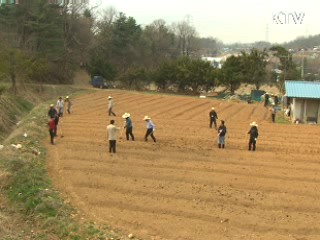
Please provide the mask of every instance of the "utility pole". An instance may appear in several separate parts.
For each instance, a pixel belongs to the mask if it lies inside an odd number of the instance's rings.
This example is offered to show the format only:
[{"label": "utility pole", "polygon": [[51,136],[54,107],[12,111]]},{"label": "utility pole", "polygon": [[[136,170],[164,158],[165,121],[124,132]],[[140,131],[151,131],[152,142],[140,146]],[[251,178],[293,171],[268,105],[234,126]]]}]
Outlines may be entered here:
[{"label": "utility pole", "polygon": [[285,59],[284,63],[283,74],[283,81],[280,80],[279,84],[279,88],[280,92],[282,92],[283,94],[285,79],[286,79],[287,69],[287,65],[289,61],[290,55],[290,53],[286,54],[288,55],[280,55],[277,57],[281,58],[281,57]]},{"label": "utility pole", "polygon": [[301,64],[301,79],[304,80],[304,56],[303,56]]}]

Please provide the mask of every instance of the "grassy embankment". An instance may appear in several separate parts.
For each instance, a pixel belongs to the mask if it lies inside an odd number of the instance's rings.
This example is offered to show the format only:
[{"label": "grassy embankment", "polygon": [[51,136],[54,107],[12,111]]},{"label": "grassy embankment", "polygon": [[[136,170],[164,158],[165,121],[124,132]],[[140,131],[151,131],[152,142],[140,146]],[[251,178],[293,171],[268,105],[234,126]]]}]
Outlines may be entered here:
[{"label": "grassy embankment", "polygon": [[[98,226],[91,222],[87,221],[76,211],[61,199],[59,193],[53,187],[46,168],[46,150],[43,144],[43,139],[48,137],[47,128],[47,112],[49,103],[48,99],[55,99],[60,96],[79,94],[79,89],[75,90],[68,86],[54,87],[46,87],[41,94],[29,93],[22,96],[12,96],[8,94],[3,94],[0,96],[1,106],[1,135],[0,142],[4,147],[0,152],[0,239],[4,240],[27,239],[117,239],[124,239],[115,233],[106,226]],[[18,150],[14,148],[10,145],[20,143],[23,147]],[[19,122],[18,126],[13,124]],[[9,131],[13,132],[8,136]],[[27,137],[22,136],[27,133]],[[27,94],[34,104],[28,98]]]}]

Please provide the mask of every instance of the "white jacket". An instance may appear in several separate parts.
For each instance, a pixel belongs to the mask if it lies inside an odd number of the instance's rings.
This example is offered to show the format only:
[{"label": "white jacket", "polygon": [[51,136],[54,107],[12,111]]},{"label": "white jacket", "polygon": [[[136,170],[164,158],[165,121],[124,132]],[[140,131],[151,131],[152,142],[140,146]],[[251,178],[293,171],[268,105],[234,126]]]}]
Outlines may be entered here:
[{"label": "white jacket", "polygon": [[108,102],[108,109],[111,109],[114,105],[113,101],[111,98]]},{"label": "white jacket", "polygon": [[61,100],[58,100],[56,106],[57,109],[63,109],[64,105],[64,101],[63,100],[59,101]]},{"label": "white jacket", "polygon": [[119,128],[112,124],[109,124],[106,129],[107,131],[107,136],[108,140],[117,140],[117,134],[120,128]]}]

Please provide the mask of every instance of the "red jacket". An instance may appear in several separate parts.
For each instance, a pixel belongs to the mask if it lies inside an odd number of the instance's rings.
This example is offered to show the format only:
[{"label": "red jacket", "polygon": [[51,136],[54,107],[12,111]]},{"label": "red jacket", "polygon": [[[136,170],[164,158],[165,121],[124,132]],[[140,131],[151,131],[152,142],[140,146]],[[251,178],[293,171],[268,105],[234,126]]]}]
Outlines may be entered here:
[{"label": "red jacket", "polygon": [[50,119],[48,123],[49,128],[50,132],[51,130],[55,130],[56,126],[54,119]]}]

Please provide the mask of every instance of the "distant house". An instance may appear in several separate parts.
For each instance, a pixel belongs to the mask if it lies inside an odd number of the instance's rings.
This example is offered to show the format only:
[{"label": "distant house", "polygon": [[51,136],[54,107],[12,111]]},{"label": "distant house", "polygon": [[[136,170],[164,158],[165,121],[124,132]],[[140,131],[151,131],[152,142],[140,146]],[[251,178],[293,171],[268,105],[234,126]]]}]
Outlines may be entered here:
[{"label": "distant house", "polygon": [[287,100],[286,105],[291,107],[291,118],[295,121],[303,122],[305,123],[310,122],[319,124],[320,118],[320,81],[316,81],[312,82],[308,81],[285,81],[285,88]]},{"label": "distant house", "polygon": [[213,67],[221,69],[223,63],[223,59],[220,57],[204,57],[204,55],[201,59],[204,61],[206,61],[210,62],[210,63]]}]

